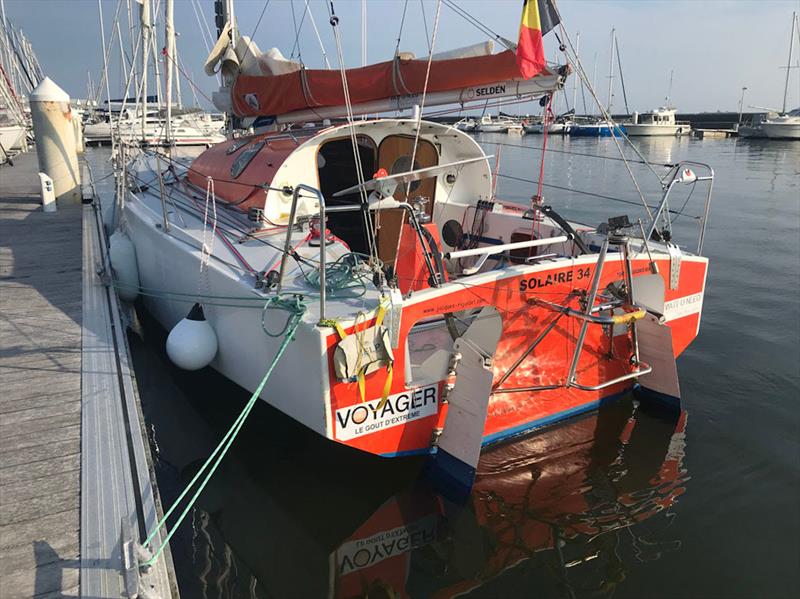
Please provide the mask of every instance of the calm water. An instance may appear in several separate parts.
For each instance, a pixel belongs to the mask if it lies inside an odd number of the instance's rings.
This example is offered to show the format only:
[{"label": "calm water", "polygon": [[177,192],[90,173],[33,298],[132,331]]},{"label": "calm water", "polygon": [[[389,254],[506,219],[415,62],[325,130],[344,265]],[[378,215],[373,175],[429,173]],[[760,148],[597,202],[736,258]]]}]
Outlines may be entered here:
[{"label": "calm water", "polygon": [[[800,294],[800,143],[721,140],[645,139],[637,146],[655,164],[690,159],[711,164],[717,173],[705,250],[711,261],[700,336],[678,361],[685,412],[675,421],[648,413],[628,399],[580,419],[485,453],[477,486],[467,506],[459,509],[434,495],[418,479],[421,461],[382,461],[325,442],[262,403],[256,408],[231,453],[172,545],[183,597],[578,597],[800,597]],[[248,396],[212,373],[186,374],[170,366],[162,350],[165,333],[142,313],[141,331],[130,338],[154,449],[163,503],[169,505],[220,438]],[[546,182],[639,202],[622,163],[554,151],[546,156]],[[643,216],[636,206],[545,187],[545,199],[567,216],[595,224],[611,215]],[[502,147],[499,172],[528,180],[538,178],[541,137],[484,136],[480,140],[492,154],[498,141],[528,148]],[[617,155],[612,140],[553,138],[550,148],[587,154]],[[679,220],[677,240],[694,248],[702,196],[699,188]],[[523,200],[536,193],[533,185],[501,177],[498,196]],[[648,198],[657,198],[657,180],[640,165],[633,166]],[[674,204],[680,208],[686,195],[683,188]],[[99,172],[105,155],[94,151]]]}]

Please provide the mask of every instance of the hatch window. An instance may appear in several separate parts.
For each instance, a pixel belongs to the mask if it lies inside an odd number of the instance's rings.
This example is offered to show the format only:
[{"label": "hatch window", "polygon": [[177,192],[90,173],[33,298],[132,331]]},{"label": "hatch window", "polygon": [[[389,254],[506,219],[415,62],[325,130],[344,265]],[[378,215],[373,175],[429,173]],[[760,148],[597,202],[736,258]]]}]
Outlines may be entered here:
[{"label": "hatch window", "polygon": [[265,145],[265,141],[263,140],[258,142],[240,154],[232,164],[230,173],[233,178],[238,178],[244,170]]},{"label": "hatch window", "polygon": [[247,145],[250,141],[250,139],[241,139],[236,141],[227,149],[226,154],[230,155],[236,152],[243,147]]}]

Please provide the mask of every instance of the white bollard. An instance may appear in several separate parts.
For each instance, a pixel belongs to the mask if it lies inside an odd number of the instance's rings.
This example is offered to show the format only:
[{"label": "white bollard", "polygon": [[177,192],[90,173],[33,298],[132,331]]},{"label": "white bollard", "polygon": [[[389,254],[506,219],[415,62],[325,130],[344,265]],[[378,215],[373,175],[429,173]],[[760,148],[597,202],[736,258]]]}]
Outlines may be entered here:
[{"label": "white bollard", "polygon": [[76,147],[75,129],[72,120],[75,115],[71,112],[69,95],[46,76],[33,91],[29,97],[39,164],[39,170],[52,179],[55,198],[59,200],[65,199],[79,202],[81,198],[80,177]]},{"label": "white bollard", "polygon": [[81,112],[77,110],[72,110],[72,122],[75,138],[76,152],[80,154],[84,153],[85,149],[83,130],[82,117]]}]

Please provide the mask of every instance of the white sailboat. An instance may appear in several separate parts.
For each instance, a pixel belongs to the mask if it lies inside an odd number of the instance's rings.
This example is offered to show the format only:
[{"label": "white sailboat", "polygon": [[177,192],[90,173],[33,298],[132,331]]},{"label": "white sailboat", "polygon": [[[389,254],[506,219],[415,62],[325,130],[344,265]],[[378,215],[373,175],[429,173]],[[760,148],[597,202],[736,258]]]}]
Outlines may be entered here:
[{"label": "white sailboat", "polygon": [[[393,58],[378,65],[342,70],[322,69],[238,78],[239,68],[223,74],[223,93],[239,117],[271,116],[280,124],[347,116],[345,124],[251,135],[213,146],[189,164],[173,162],[164,170],[164,156],[141,153],[122,174],[121,219],[109,249],[119,291],[128,300],[140,296],[149,312],[168,330],[167,351],[174,363],[189,370],[210,366],[253,394],[248,406],[261,398],[325,438],[382,457],[435,454],[459,486],[470,487],[481,446],[585,411],[640,384],[677,403],[679,394],[673,359],[697,336],[708,261],[701,256],[704,216],[695,254],[673,245],[668,196],[675,184],[707,184],[704,214],[708,214],[713,171],[701,164],[676,164],[659,206],[639,240],[628,235],[628,218],[611,219],[598,228],[565,220],[550,207],[497,199],[490,160],[476,141],[458,128],[416,117],[361,120],[352,116],[391,110],[412,98],[429,106],[466,102],[490,91],[497,97],[541,97],[562,87],[569,67],[545,67],[525,80],[511,49],[497,53],[442,61]],[[238,64],[257,64],[260,53],[248,39],[227,48]],[[229,39],[231,17],[229,12],[221,43]],[[297,91],[278,95],[277,88]]]},{"label": "white sailboat", "polygon": [[800,107],[787,112],[787,106],[791,69],[798,67],[791,65],[793,57],[795,33],[797,29],[798,18],[797,13],[793,11],[789,50],[789,55],[786,68],[786,74],[782,110],[764,114],[750,126],[743,126],[739,128],[739,136],[746,138],[780,139],[789,140],[800,140]]},{"label": "white sailboat", "polygon": [[[84,125],[84,136],[87,143],[94,144],[110,144],[112,135],[116,135],[118,139],[126,143],[153,146],[162,146],[168,144],[166,118],[161,112],[150,110],[145,117],[143,129],[139,110],[129,110],[116,117],[111,116],[110,119]],[[206,146],[224,141],[224,120],[207,113],[198,111],[172,116],[172,126],[173,136],[170,141],[173,146]]]},{"label": "white sailboat", "polygon": [[[173,76],[173,66],[178,60],[173,21],[168,16],[165,20],[165,26],[171,30],[166,33],[164,57],[166,78],[165,85],[166,98],[162,99],[158,85],[155,106],[148,92],[150,59],[152,59],[156,80],[158,84],[158,62],[154,53],[153,22],[149,1],[139,2],[139,45],[141,49],[141,63],[138,74],[141,82],[136,95],[136,106],[125,107],[127,100],[122,100],[114,112],[114,105],[119,103],[108,98],[108,112],[105,118],[84,125],[84,138],[88,144],[103,144],[112,143],[112,138],[124,143],[146,146],[207,146],[224,141],[224,116],[210,114],[197,109],[185,109],[181,106],[179,78]],[[128,80],[133,79],[135,66],[131,62]],[[173,102],[173,88],[176,92],[176,102]],[[122,64],[123,71],[126,66],[124,58]]]}]

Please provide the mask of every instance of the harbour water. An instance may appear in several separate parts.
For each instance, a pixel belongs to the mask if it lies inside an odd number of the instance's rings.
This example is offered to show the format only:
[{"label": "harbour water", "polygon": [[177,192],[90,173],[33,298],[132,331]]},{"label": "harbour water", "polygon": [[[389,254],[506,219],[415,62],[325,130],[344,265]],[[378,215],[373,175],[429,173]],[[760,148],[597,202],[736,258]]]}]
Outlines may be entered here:
[{"label": "harbour water", "polygon": [[[797,405],[800,386],[800,143],[777,141],[644,138],[635,142],[643,155],[655,165],[687,159],[710,164],[717,173],[704,252],[711,260],[699,337],[678,361],[684,412],[672,419],[646,411],[629,397],[582,418],[486,451],[475,491],[465,507],[454,506],[432,493],[419,479],[421,460],[384,460],[357,454],[322,440],[263,403],[256,407],[226,461],[173,541],[173,554],[183,597],[611,597],[795,597],[800,595],[800,422]],[[186,373],[171,366],[163,350],[165,332],[139,308],[139,325],[129,338],[154,453],[162,502],[170,505],[235,418],[249,395],[212,372]],[[544,200],[568,218],[595,224],[611,215],[644,216],[624,163],[595,156],[618,157],[614,140],[549,138],[545,166]],[[489,154],[500,153],[498,197],[527,203],[537,188],[519,179],[538,180],[541,136],[486,135],[478,138]],[[695,248],[703,196],[700,187],[687,202],[689,187],[675,190],[676,242]],[[651,205],[658,198],[659,182],[642,164],[631,165]],[[90,149],[98,179],[106,172],[107,150]]]}]

